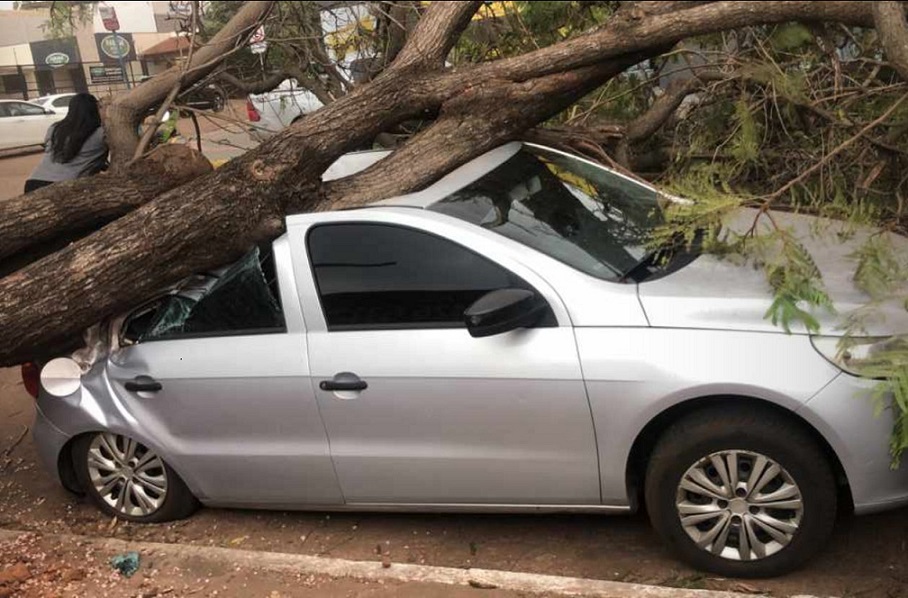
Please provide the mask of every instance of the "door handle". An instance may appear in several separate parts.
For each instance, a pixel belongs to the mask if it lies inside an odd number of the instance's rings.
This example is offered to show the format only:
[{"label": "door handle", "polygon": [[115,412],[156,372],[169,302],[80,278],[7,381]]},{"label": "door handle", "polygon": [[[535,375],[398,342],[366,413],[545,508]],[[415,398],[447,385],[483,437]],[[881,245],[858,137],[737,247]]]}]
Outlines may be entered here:
[{"label": "door handle", "polygon": [[361,391],[367,389],[368,385],[365,381],[361,379],[355,374],[347,372],[343,372],[335,375],[332,380],[324,380],[320,382],[319,386],[322,391]]},{"label": "door handle", "polygon": [[125,389],[130,392],[160,392],[163,388],[161,383],[148,376],[138,376],[133,380],[125,383]]}]

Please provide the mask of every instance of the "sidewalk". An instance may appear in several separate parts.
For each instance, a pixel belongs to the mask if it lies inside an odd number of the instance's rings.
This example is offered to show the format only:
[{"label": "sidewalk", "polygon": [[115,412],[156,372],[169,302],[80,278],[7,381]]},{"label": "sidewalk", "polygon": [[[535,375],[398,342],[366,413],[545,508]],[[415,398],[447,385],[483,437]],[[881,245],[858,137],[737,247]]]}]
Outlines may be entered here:
[{"label": "sidewalk", "polygon": [[[425,566],[394,563],[387,557],[377,557],[371,562],[232,549],[115,540],[67,535],[52,536],[0,531],[0,597],[94,596],[155,598],[159,596],[202,596],[233,598],[261,596],[267,598],[303,597],[436,598],[500,598],[582,596],[593,598],[745,598],[743,594],[680,589],[523,573]],[[113,568],[112,558],[131,554],[138,555],[138,568],[127,578]]]}]

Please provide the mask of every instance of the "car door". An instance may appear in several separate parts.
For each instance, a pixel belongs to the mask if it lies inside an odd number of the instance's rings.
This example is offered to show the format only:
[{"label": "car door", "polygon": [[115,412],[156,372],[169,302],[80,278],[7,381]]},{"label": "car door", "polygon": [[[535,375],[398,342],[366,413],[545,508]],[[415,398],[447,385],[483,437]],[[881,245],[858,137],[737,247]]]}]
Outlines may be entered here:
[{"label": "car door", "polygon": [[56,114],[65,116],[68,113],[70,101],[71,101],[73,96],[69,95],[59,97],[53,100],[50,107]]},{"label": "car door", "polygon": [[9,110],[9,102],[0,102],[0,148],[6,149],[16,147],[22,145],[21,138],[21,133]]},{"label": "car door", "polygon": [[217,276],[201,277],[131,316],[124,326],[125,340],[135,342],[114,352],[108,361],[108,375],[112,388],[137,423],[159,445],[177,469],[185,472],[209,503],[234,506],[295,505],[331,505],[342,501],[330,459],[327,438],[318,412],[308,372],[307,345],[285,240],[275,243],[276,268],[271,268],[268,255],[251,255]]},{"label": "car door", "polygon": [[39,106],[24,102],[5,102],[7,116],[3,119],[8,136],[3,144],[7,147],[18,147],[43,144],[48,127],[54,122],[54,115],[49,115]]},{"label": "car door", "polygon": [[572,328],[553,290],[545,288],[550,311],[537,326],[485,338],[472,338],[465,328],[463,310],[488,291],[518,286],[540,294],[544,281],[530,283],[506,268],[453,241],[422,230],[385,223],[351,221],[317,225],[292,237],[294,256],[303,256],[314,277],[313,302],[306,302],[310,367],[318,403],[329,437],[332,458],[347,504],[502,505],[599,505],[600,497],[596,443]]}]

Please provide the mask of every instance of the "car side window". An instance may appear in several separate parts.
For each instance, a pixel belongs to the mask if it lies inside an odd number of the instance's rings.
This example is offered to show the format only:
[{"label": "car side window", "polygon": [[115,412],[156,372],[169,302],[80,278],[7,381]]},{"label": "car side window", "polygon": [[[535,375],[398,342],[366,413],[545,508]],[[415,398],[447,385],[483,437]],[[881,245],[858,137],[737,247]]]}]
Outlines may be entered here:
[{"label": "car side window", "polygon": [[52,102],[52,106],[57,108],[68,107],[70,102],[72,98],[70,95],[66,97],[58,98]]},{"label": "car side window", "polygon": [[25,116],[42,115],[46,113],[43,108],[22,102],[17,102],[8,104],[9,112],[11,116]]},{"label": "car side window", "polygon": [[[308,234],[309,255],[329,331],[385,329],[440,328],[465,327],[464,311],[479,298],[491,291],[506,288],[533,289],[519,277],[479,255],[453,242],[422,231],[394,225],[363,223],[317,225]],[[541,325],[551,325],[553,316]]]},{"label": "car side window", "polygon": [[9,110],[9,105],[6,103],[0,103],[0,118],[8,117],[11,116]]},{"label": "car side window", "polygon": [[171,340],[215,336],[231,336],[285,332],[285,323],[281,307],[273,261],[270,251],[255,249],[233,265],[214,272],[195,276],[187,280],[172,292],[131,314],[124,325],[121,340],[126,344],[159,340]]}]

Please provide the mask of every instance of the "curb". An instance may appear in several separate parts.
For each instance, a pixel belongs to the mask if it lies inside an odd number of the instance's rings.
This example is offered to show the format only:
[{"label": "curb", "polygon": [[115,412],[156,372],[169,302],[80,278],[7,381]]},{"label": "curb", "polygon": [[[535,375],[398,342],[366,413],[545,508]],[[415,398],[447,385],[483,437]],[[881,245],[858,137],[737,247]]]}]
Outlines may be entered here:
[{"label": "curb", "polygon": [[[118,540],[79,535],[49,534],[0,530],[0,541],[12,541],[23,535],[31,535],[63,543],[80,543],[94,548],[119,552],[136,551],[183,559],[188,557],[273,572],[301,574],[374,581],[413,582],[475,587],[538,594],[554,594],[564,596],[583,596],[593,598],[758,598],[753,595],[719,591],[679,589],[628,583],[527,573],[477,569],[466,569],[394,563],[387,569],[379,562],[358,561],[293,554],[255,551],[226,548]],[[800,596],[796,598],[813,598],[806,596]]]}]

